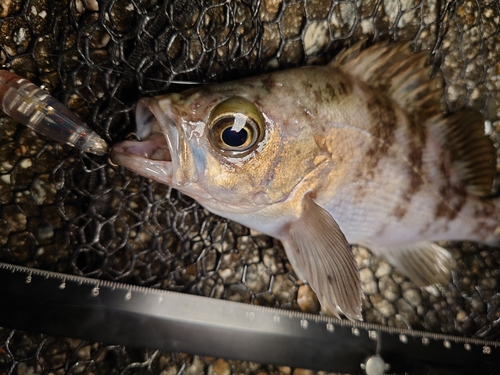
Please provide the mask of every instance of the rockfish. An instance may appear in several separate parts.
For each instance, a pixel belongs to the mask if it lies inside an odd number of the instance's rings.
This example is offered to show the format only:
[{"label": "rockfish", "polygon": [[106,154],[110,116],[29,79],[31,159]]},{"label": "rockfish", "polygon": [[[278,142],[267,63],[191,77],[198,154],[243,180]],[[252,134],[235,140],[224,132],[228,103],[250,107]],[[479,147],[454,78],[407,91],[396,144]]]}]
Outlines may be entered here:
[{"label": "rockfish", "polygon": [[362,319],[361,310],[362,291],[358,268],[349,244],[360,244],[385,259],[406,274],[418,286],[447,284],[454,262],[449,252],[433,242],[443,240],[469,240],[487,244],[497,244],[500,237],[500,204],[490,196],[496,169],[496,153],[491,140],[484,133],[484,118],[469,108],[453,114],[445,114],[441,107],[443,89],[439,78],[431,78],[425,52],[412,53],[408,44],[377,45],[364,49],[358,44],[342,52],[327,66],[308,66],[226,83],[208,85],[182,92],[141,99],[136,107],[137,135],[141,141],[125,141],[114,146],[112,156],[114,162],[150,179],[166,184],[192,197],[212,212],[279,239],[298,277],[308,282],[326,310],[338,317],[338,308],[348,319]]}]

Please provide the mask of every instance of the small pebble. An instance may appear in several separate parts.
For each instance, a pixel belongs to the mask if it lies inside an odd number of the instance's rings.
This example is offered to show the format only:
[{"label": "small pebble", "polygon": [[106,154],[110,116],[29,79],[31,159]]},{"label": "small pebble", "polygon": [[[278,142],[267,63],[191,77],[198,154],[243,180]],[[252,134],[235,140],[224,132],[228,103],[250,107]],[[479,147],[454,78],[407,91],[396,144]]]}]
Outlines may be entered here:
[{"label": "small pebble", "polygon": [[185,375],[199,375],[204,373],[204,362],[198,356],[194,356],[193,360],[190,366],[187,367],[185,371]]},{"label": "small pebble", "polygon": [[299,307],[302,312],[311,313],[316,313],[320,310],[320,306],[316,295],[310,287],[309,285],[303,285],[298,288],[297,302]]},{"label": "small pebble", "polygon": [[213,370],[215,375],[230,375],[231,371],[230,365],[229,364],[226,360],[222,359],[217,359],[213,364]]},{"label": "small pebble", "polygon": [[384,262],[379,262],[378,266],[375,272],[375,276],[378,278],[389,275],[392,271],[392,268],[388,263]]},{"label": "small pebble", "polygon": [[363,268],[365,269],[360,270],[360,278],[362,283],[365,283],[376,280],[375,279],[372,270],[368,268]]},{"label": "small pebble", "polygon": [[465,319],[467,318],[467,313],[465,311],[461,310],[457,313],[456,318],[456,320],[460,322],[461,322]]},{"label": "small pebble", "polygon": [[376,296],[370,296],[370,299],[374,306],[383,316],[387,318],[393,316],[396,312],[394,305],[379,295],[374,295]]},{"label": "small pebble", "polygon": [[278,366],[278,370],[280,375],[290,375],[291,373],[291,368],[287,366]]},{"label": "small pebble", "polygon": [[362,284],[362,288],[365,295],[372,295],[378,293],[378,287],[371,269],[367,268],[365,268],[360,270],[360,277]]},{"label": "small pebble", "polygon": [[395,282],[390,276],[383,276],[379,281],[379,289],[384,297],[385,298],[389,301],[392,302],[396,301],[401,295],[399,287]]},{"label": "small pebble", "polygon": [[403,292],[403,295],[404,299],[414,307],[416,307],[422,303],[422,298],[418,290],[414,289],[408,289]]},{"label": "small pebble", "polygon": [[313,370],[303,369],[298,368],[293,371],[293,375],[313,375],[316,373]]}]

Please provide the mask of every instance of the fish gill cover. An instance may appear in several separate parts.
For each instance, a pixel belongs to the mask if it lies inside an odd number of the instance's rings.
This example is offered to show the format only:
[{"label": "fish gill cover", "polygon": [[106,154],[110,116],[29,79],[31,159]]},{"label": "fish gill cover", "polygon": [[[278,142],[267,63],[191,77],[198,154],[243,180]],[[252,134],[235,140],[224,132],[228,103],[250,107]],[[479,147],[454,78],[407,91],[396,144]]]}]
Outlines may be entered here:
[{"label": "fish gill cover", "polygon": [[[442,75],[446,86],[444,105],[450,110],[469,106],[482,112],[496,142],[500,131],[500,56],[499,5],[495,2],[417,0],[349,1],[291,1],[273,0],[251,1],[104,1],[86,0],[34,1],[11,0],[0,3],[0,65],[44,87],[74,111],[111,144],[122,139],[133,130],[133,107],[138,98],[186,88],[170,81],[220,82],[233,78],[308,64],[325,64],[337,51],[367,35],[370,40],[412,41],[416,50],[429,49],[434,73]],[[0,119],[0,261],[101,279],[282,308],[318,313],[320,307],[308,288],[297,281],[279,242],[209,213],[192,200],[167,187],[108,164],[107,158],[89,155],[47,140],[2,115]],[[452,283],[435,296],[413,286],[407,279],[363,248],[353,247],[363,283],[363,314],[366,322],[496,340],[500,340],[500,250],[466,243],[447,244],[458,264]],[[291,373],[288,368],[92,343],[0,328],[0,373],[111,374],[200,373]]]}]

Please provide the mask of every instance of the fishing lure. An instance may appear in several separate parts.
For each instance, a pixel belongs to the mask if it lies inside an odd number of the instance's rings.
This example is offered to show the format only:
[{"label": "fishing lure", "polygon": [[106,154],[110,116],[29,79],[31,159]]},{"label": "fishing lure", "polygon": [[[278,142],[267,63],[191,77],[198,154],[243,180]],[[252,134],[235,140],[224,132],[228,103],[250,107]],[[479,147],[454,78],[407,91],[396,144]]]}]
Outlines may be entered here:
[{"label": "fishing lure", "polygon": [[42,89],[21,76],[6,70],[0,70],[0,109],[14,120],[51,139],[56,141],[96,155],[105,155],[108,151],[109,147],[105,140],[91,129],[65,106]]}]

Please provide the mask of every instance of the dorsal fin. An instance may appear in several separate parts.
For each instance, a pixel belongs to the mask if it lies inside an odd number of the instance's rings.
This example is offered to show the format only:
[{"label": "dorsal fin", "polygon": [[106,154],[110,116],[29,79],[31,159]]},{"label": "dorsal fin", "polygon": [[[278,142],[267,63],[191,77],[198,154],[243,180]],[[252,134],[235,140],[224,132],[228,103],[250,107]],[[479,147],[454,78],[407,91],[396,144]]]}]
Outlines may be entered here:
[{"label": "dorsal fin", "polygon": [[363,50],[364,40],[338,54],[332,63],[344,72],[357,78],[367,83],[372,87],[380,90],[385,93],[418,122],[423,123],[429,118],[441,111],[441,100],[443,93],[438,77],[430,78],[430,69],[426,62],[428,55],[426,51],[412,52],[409,43],[382,44],[381,42]]},{"label": "dorsal fin", "polygon": [[496,151],[492,141],[484,132],[484,118],[480,113],[470,109],[465,109],[444,118],[436,118],[436,121],[430,121],[430,126],[436,126],[444,144],[448,150],[452,161],[461,178],[465,183],[468,192],[477,196],[482,197],[489,196],[491,192],[496,171]]},{"label": "dorsal fin", "polygon": [[355,77],[386,94],[402,108],[415,122],[427,127],[436,129],[444,146],[448,149],[452,160],[456,169],[469,192],[481,197],[490,195],[496,170],[496,152],[491,139],[484,134],[484,120],[481,114],[469,109],[458,112],[449,116],[445,116],[441,107],[441,101],[444,92],[439,78],[430,76],[430,69],[426,63],[428,54],[424,51],[412,52],[409,44],[396,43],[391,45],[379,43],[363,50],[364,40],[340,53],[331,63],[346,73]]}]

